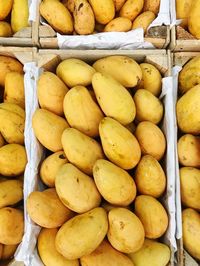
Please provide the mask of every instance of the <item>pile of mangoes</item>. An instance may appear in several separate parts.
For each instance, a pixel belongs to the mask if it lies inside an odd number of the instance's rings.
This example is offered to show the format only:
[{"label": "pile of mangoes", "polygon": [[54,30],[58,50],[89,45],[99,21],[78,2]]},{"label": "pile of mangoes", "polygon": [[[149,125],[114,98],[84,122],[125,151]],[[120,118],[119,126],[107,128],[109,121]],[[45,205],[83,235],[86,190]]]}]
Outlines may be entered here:
[{"label": "pile of mangoes", "polygon": [[166,185],[166,176],[162,165],[166,147],[166,139],[160,127],[165,107],[159,98],[162,88],[162,76],[156,67],[148,63],[139,64],[131,58],[126,56],[111,56],[97,60],[92,66],[79,59],[71,58],[63,60],[57,67],[56,74],[48,71],[43,72],[38,80],[37,91],[40,108],[36,110],[33,116],[32,124],[35,135],[39,141],[47,150],[48,155],[41,165],[39,173],[42,181],[48,187],[41,191],[35,191],[30,194],[27,200],[27,210],[32,220],[42,228],[38,238],[38,251],[42,261],[46,265],[52,266],[64,264],[68,265],[97,266],[103,265],[122,266],[146,266],[151,262],[156,265],[166,266],[170,259],[170,250],[168,246],[158,241],[164,235],[168,227],[168,214],[160,200],[165,195]]},{"label": "pile of mangoes", "polygon": [[160,0],[134,0],[136,1],[128,0],[103,0],[99,1],[93,0],[65,0],[61,1],[55,0],[43,0],[40,6],[40,14],[56,32],[63,34],[75,34],[84,35],[93,34],[99,32],[126,32],[138,28],[143,28],[146,34],[148,27],[156,17],[159,11],[160,4]]}]

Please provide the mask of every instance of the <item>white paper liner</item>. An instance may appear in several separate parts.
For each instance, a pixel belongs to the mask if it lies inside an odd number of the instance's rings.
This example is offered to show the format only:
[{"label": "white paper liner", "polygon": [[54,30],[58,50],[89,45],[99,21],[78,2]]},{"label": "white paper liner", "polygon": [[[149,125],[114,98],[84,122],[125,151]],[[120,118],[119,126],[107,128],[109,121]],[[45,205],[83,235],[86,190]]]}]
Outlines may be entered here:
[{"label": "white paper liner", "polygon": [[[61,35],[57,33],[58,45],[60,49],[149,49],[156,48],[150,43],[144,41],[144,33],[141,29],[137,29],[125,33],[115,32],[111,32],[101,33],[84,36],[79,35],[75,36],[71,35]],[[165,25],[170,25],[171,21],[170,14],[170,0],[160,0],[160,6],[159,13],[155,20],[151,23],[150,27]]]},{"label": "white paper liner", "polygon": [[29,22],[34,21],[36,21],[37,15],[37,7],[39,2],[37,1],[39,0],[28,0],[29,6]]},{"label": "white paper liner", "polygon": [[[176,165],[176,237],[177,239],[181,239],[182,237],[182,216],[181,199],[180,182],[179,169],[178,152],[177,148],[178,136],[178,129],[176,117],[175,115],[175,121],[174,128],[175,140],[174,138],[175,143],[175,147]],[[178,91],[178,77],[179,73],[182,69],[183,68],[179,66],[175,66],[173,69],[173,79],[174,95],[173,93],[174,102],[175,114],[176,112],[176,106]]]},{"label": "white paper liner", "polygon": [[176,228],[176,219],[175,214],[176,210],[175,205],[175,156],[174,152],[175,146],[174,137],[174,121],[173,98],[173,77],[166,77],[168,78],[163,78],[162,83],[162,93],[160,97],[163,101],[165,109],[164,117],[162,127],[162,129],[165,135],[167,143],[166,148],[165,167],[167,179],[167,184],[166,193],[164,197],[164,204],[168,212],[169,220],[168,230],[167,231],[164,238],[165,242],[172,247],[175,252],[177,249],[175,234]]},{"label": "white paper liner", "polygon": [[25,139],[25,147],[26,149],[28,162],[27,163],[24,175],[24,209],[25,229],[23,238],[21,243],[15,254],[15,261],[23,261],[25,265],[30,265],[30,263],[37,239],[36,236],[40,231],[40,227],[35,225],[30,218],[27,213],[26,208],[26,201],[29,194],[33,191],[38,189],[38,180],[37,175],[38,169],[38,165],[42,157],[42,153],[43,149],[36,139],[32,127],[32,118],[33,114],[38,107],[37,97],[36,84],[39,75],[39,71],[35,63],[25,63],[24,68],[25,76],[24,74],[25,96],[26,101],[25,106],[26,115],[25,128],[25,133],[24,131]]}]

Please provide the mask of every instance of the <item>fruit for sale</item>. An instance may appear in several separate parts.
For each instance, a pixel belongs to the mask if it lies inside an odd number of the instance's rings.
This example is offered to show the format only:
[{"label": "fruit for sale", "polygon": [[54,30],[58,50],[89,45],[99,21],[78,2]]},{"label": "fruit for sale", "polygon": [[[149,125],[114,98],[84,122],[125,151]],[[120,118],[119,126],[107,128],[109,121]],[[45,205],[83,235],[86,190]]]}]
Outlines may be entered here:
[{"label": "fruit for sale", "polygon": [[164,193],[166,186],[166,177],[164,172],[161,166],[157,160],[153,157],[150,155],[144,155],[138,164],[135,175],[135,180],[137,187],[138,190],[140,194],[152,196],[156,198],[158,198]]},{"label": "fruit for sale", "polygon": [[107,240],[103,240],[103,241],[97,248],[97,249],[90,254],[86,256],[81,257],[80,261],[82,266],[100,266],[104,265],[121,266],[133,266],[133,264],[129,258],[127,256],[113,248]]},{"label": "fruit for sale", "polygon": [[75,0],[74,3],[75,6],[74,7],[73,15],[74,19],[74,25],[75,31],[79,34],[83,35],[92,34],[94,30],[95,26],[95,19],[93,11],[90,5],[87,0]]},{"label": "fruit for sale", "polygon": [[200,209],[200,170],[192,167],[182,167],[180,170],[180,177],[181,193],[181,197],[182,203],[184,206],[196,209],[198,212]]},{"label": "fruit for sale", "polygon": [[19,31],[24,28],[29,26],[28,19],[29,15],[29,11],[28,0],[13,0],[13,4],[11,16],[11,26],[14,33],[15,33]]},{"label": "fruit for sale", "polygon": [[200,167],[200,156],[199,152],[200,146],[200,137],[194,136],[190,134],[184,134],[178,141],[178,153],[179,163],[183,165],[183,166]]},{"label": "fruit for sale", "polygon": [[183,94],[194,87],[200,83],[199,72],[200,74],[200,66],[199,68],[200,60],[200,56],[197,56],[192,59],[187,63],[184,65],[179,75],[178,82],[179,80],[179,91],[182,95]]},{"label": "fruit for sale", "polygon": [[44,264],[44,265],[53,266],[79,266],[79,264],[78,260],[74,260],[70,261],[68,260],[59,253],[56,249],[55,244],[55,240],[58,229],[50,229],[42,228],[38,237],[38,241],[37,245],[39,254],[41,259]]},{"label": "fruit for sale", "polygon": [[104,25],[111,21],[114,18],[115,14],[115,8],[113,0],[103,0],[99,1],[93,0],[89,0],[89,2],[92,8],[97,22]]},{"label": "fruit for sale", "polygon": [[23,173],[25,169],[27,163],[27,159],[26,152],[24,147],[18,144],[7,144],[0,148],[0,174],[6,176],[17,176]]},{"label": "fruit for sale", "polygon": [[140,65],[142,72],[142,79],[140,83],[138,84],[137,89],[144,89],[150,91],[153,95],[158,96],[160,95],[162,88],[162,77],[159,71],[156,67],[151,64],[147,63],[142,63]]},{"label": "fruit for sale", "polygon": [[105,32],[126,32],[131,30],[132,24],[131,20],[127,18],[123,17],[117,17],[112,20],[105,26],[104,31]]},{"label": "fruit for sale", "polygon": [[2,260],[6,260],[11,258],[13,257],[16,250],[18,246],[19,245],[3,245],[3,251],[1,257]]},{"label": "fruit for sale", "polygon": [[188,22],[188,28],[191,34],[198,39],[200,39],[200,22],[199,18],[200,14],[200,0],[194,0],[191,5],[191,7],[189,11]]},{"label": "fruit for sale", "polygon": [[13,0],[1,0],[0,13],[0,20],[3,20],[7,17],[11,10],[13,5]]},{"label": "fruit for sale", "polygon": [[40,170],[40,177],[44,183],[45,184],[49,187],[55,187],[55,181],[56,175],[61,166],[67,163],[68,161],[64,152],[63,151],[59,151],[54,153],[49,156],[42,162]]},{"label": "fruit for sale", "polygon": [[133,98],[136,106],[136,120],[140,122],[143,121],[149,121],[155,124],[158,124],[161,120],[163,116],[163,107],[162,102],[149,91],[144,89],[141,89],[137,90]]},{"label": "fruit for sale", "polygon": [[168,216],[166,211],[162,204],[156,199],[150,196],[145,195],[141,195],[137,197],[136,196],[135,205],[135,214],[138,216],[142,223],[144,227],[145,233],[145,237],[152,239],[160,238],[166,231],[168,226]]},{"label": "fruit for sale", "polygon": [[159,11],[160,5],[160,0],[144,0],[144,4],[143,11],[150,11],[157,15]]},{"label": "fruit for sale", "polygon": [[200,214],[196,211],[192,209],[188,208],[189,209],[185,209],[182,213],[182,217],[183,237],[183,244],[186,250],[195,258],[199,260],[200,260]]},{"label": "fruit for sale", "polygon": [[93,65],[94,69],[98,72],[105,74],[107,74],[111,76],[124,86],[127,87],[134,87],[139,83],[142,78],[142,71],[140,67],[137,62],[133,59],[129,57],[125,56],[110,56],[103,58],[96,61]]},{"label": "fruit for sale", "polygon": [[65,116],[67,120],[71,127],[75,128],[87,135],[91,137],[95,137],[99,135],[99,124],[101,120],[102,120],[104,116],[101,110],[90,94],[90,93],[86,87],[81,86],[77,86],[70,89],[70,90],[66,95],[64,99],[64,104],[63,102]]},{"label": "fruit for sale", "polygon": [[54,29],[60,33],[63,34],[71,34],[73,31],[73,22],[72,17],[70,13],[66,7],[60,2],[56,0],[43,0],[40,5],[40,13],[42,16],[52,27]]},{"label": "fruit for sale", "polygon": [[155,18],[156,17],[154,13],[150,11],[146,11],[137,16],[135,20],[133,22],[132,29],[143,28],[144,32],[145,33],[146,33],[148,28]]},{"label": "fruit for sale", "polygon": [[116,12],[120,10],[124,4],[126,0],[114,0],[114,3]]},{"label": "fruit for sale", "polygon": [[12,143],[23,144],[24,142],[24,135],[25,117],[25,113],[23,109],[17,105],[16,104],[6,103],[1,103],[0,106],[0,121],[1,119],[0,127],[0,131],[7,143],[12,144]]},{"label": "fruit for sale", "polygon": [[20,73],[16,72],[10,72],[6,75],[5,80],[4,101],[6,103],[12,103],[18,105],[22,108],[25,109],[25,104],[24,79],[24,75]]},{"label": "fruit for sale", "polygon": [[5,85],[5,80],[7,73],[15,71],[21,73],[23,73],[23,67],[21,63],[17,60],[16,59],[11,57],[5,56],[0,55],[0,86],[4,87]]},{"label": "fruit for sale", "polygon": [[144,243],[141,249],[138,251],[134,253],[129,254],[129,256],[133,262],[135,266],[149,266],[149,262],[151,262],[151,265],[154,266],[167,266],[170,260],[170,250],[168,246],[164,244],[153,240],[145,239]]},{"label": "fruit for sale", "polygon": [[135,214],[128,210],[124,208],[113,208],[108,214],[109,227],[107,236],[109,241],[114,248],[119,251],[125,253],[129,253],[138,251],[142,246],[144,241],[144,228],[140,220],[139,219]]},{"label": "fruit for sale", "polygon": [[0,208],[1,208],[14,205],[19,202],[23,199],[23,182],[19,180],[8,180],[1,182],[0,189]]},{"label": "fruit for sale", "polygon": [[95,72],[95,69],[83,61],[78,59],[76,59],[70,58],[72,59],[67,59],[62,61],[58,66],[56,72],[56,73],[60,79],[61,78],[64,81],[67,86],[72,87],[80,85],[85,86],[87,86],[91,84],[92,82],[92,77]]},{"label": "fruit for sale", "polygon": [[44,192],[36,191],[32,192],[28,197],[27,202],[27,210],[29,215],[34,222],[42,227],[49,228],[56,228],[60,226],[65,222],[71,218],[73,214],[71,210],[64,206],[62,202],[60,200],[54,188],[50,188],[43,191]]},{"label": "fruit for sale", "polygon": [[111,162],[122,168],[127,170],[130,169],[134,168],[138,163],[140,159],[141,155],[141,150],[138,142],[134,135],[126,128],[120,124],[120,123],[113,119],[108,117],[105,117],[101,122],[99,126],[99,129],[102,146],[105,154]]},{"label": "fruit for sale", "polygon": [[140,14],[143,8],[144,2],[144,0],[139,0],[135,1],[131,0],[127,0],[124,4],[120,10],[120,17],[125,17],[131,20],[132,21]]},{"label": "fruit for sale", "polygon": [[110,76],[106,74],[102,74],[98,72],[96,72],[93,76],[92,81],[92,85],[98,102],[101,108],[106,115],[115,119],[124,125],[131,123],[134,120],[136,112],[135,108],[135,104],[131,95],[126,89],[126,88],[117,81]]},{"label": "fruit for sale", "polygon": [[0,243],[4,244],[5,245],[15,245],[20,243],[22,239],[24,231],[24,219],[23,212],[20,210],[8,207],[6,207],[1,209],[0,210]]},{"label": "fruit for sale", "polygon": [[8,37],[12,36],[12,31],[11,27],[9,23],[4,21],[0,21],[0,37]]},{"label": "fruit for sale", "polygon": [[[56,240],[55,241],[56,245],[56,249],[65,257],[70,260],[77,259],[84,256],[91,254],[100,244],[103,240],[106,235],[108,229],[108,225],[107,214],[103,208],[97,208],[80,215],[78,215],[66,222],[59,230],[56,236]],[[81,236],[81,241],[79,240]]]},{"label": "fruit for sale", "polygon": [[132,177],[124,170],[110,162],[106,160],[100,159],[101,160],[97,160],[93,168],[93,175],[95,182],[96,185],[99,191],[106,201],[112,204],[119,206],[128,206],[134,199],[136,195],[136,188],[135,183]]},{"label": "fruit for sale", "polygon": [[2,135],[1,134],[0,132],[0,148],[5,145],[5,141]]},{"label": "fruit for sale", "polygon": [[62,143],[64,151],[69,161],[70,162],[80,169],[80,170],[89,175],[92,175],[92,171],[94,164],[96,160],[104,158],[104,155],[101,147],[99,143],[95,140],[91,138],[77,130],[73,128],[68,128],[63,132],[62,137]]},{"label": "fruit for sale", "polygon": [[62,116],[64,112],[63,111],[63,101],[65,96],[68,91],[68,89],[64,82],[57,77],[54,73],[50,72],[44,72],[40,77],[38,81],[37,90],[37,94],[40,106],[42,108],[52,112],[58,115]]},{"label": "fruit for sale", "polygon": [[136,128],[135,135],[140,145],[141,150],[143,155],[150,155],[154,157],[158,161],[163,158],[166,148],[166,140],[164,135],[160,128],[156,125],[148,121],[144,121],[140,123],[139,123],[137,127]]},{"label": "fruit for sale", "polygon": [[83,213],[88,211],[94,208],[99,206],[101,201],[101,196],[97,188],[93,179],[82,172],[77,168],[71,164],[67,163],[61,167],[56,176],[55,184],[57,193],[59,197],[63,204],[71,210],[77,213]]},{"label": "fruit for sale", "polygon": [[64,130],[69,127],[67,121],[63,118],[54,114],[54,113],[48,111],[44,109],[37,109],[34,114],[33,117],[32,121],[32,125],[35,135],[42,145],[46,148],[53,152],[57,152],[58,151],[63,150],[61,142],[61,137]]},{"label": "fruit for sale", "polygon": [[65,6],[65,8],[66,6],[68,10],[72,13],[74,12],[75,4],[75,0],[63,0],[61,1]]},{"label": "fruit for sale", "polygon": [[182,21],[180,25],[185,28],[187,28],[188,24],[188,17],[191,7],[191,6],[194,1],[192,0],[176,0],[176,15],[177,19],[182,19]]}]

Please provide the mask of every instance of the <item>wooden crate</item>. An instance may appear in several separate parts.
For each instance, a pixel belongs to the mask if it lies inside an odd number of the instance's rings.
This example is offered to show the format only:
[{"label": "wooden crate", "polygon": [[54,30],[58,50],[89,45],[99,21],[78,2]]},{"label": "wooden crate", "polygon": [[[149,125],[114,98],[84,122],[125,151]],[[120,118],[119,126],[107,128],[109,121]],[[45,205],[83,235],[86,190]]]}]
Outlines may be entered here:
[{"label": "wooden crate", "polygon": [[[9,46],[28,47],[35,47],[39,46],[39,19],[38,14],[36,17],[36,21],[32,22],[30,26],[25,28],[20,31],[16,33],[11,37],[0,37],[0,46]],[[39,6],[37,3],[37,14],[39,13]],[[34,0],[32,1],[37,1],[38,4],[38,0]]]},{"label": "wooden crate", "polygon": [[185,31],[182,27],[178,26],[173,26],[171,30],[171,35],[170,50],[175,52],[188,51],[200,51],[200,40],[195,39],[189,32]]},{"label": "wooden crate", "polygon": [[[183,266],[196,266],[200,265],[184,250],[183,244],[183,240],[182,238],[179,240],[177,240],[178,250],[178,265]],[[197,56],[200,56],[200,52],[178,52],[173,54],[173,66],[183,66],[191,59]],[[179,178],[178,176],[177,178]]]}]

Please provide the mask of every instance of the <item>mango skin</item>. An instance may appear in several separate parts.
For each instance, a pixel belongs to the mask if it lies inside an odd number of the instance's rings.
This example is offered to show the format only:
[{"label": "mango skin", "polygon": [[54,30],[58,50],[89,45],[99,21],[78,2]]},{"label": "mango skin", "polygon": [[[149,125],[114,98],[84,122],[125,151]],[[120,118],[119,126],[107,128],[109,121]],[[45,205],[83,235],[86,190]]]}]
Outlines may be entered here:
[{"label": "mango skin", "polygon": [[105,32],[129,32],[127,31],[131,30],[132,24],[131,20],[130,20],[127,18],[121,17],[117,17],[119,18],[116,18],[112,20],[105,26],[104,31]]},{"label": "mango skin", "polygon": [[12,10],[13,0],[3,0],[1,1],[0,12],[0,21],[5,19],[11,11]]},{"label": "mango skin", "polygon": [[[91,253],[98,247],[103,240],[107,233],[108,229],[108,225],[107,214],[103,208],[98,207],[88,212],[76,216],[64,224],[59,230],[56,236],[56,240],[55,242],[57,251],[65,257],[70,260],[77,259],[83,256],[89,255]],[[80,243],[80,235],[82,236]]]},{"label": "mango skin", "polygon": [[54,114],[54,113],[48,111],[44,109],[37,109],[34,114],[32,120],[32,124],[35,135],[42,145],[46,148],[53,152],[56,152],[62,150],[61,137],[64,130],[69,127],[67,121],[63,118]]},{"label": "mango skin", "polygon": [[66,7],[63,4],[56,0],[43,0],[41,4],[40,5],[40,14],[45,18],[52,28],[62,34],[71,34],[73,31],[73,22],[72,17],[70,13]]},{"label": "mango skin", "polygon": [[14,205],[19,202],[23,199],[23,182],[19,180],[9,180],[1,182],[0,191],[0,208],[1,208]]},{"label": "mango skin", "polygon": [[188,21],[188,27],[189,31],[195,38],[200,39],[200,18],[199,20],[200,12],[200,0],[196,0],[192,2],[191,7],[189,12]]},{"label": "mango skin", "polygon": [[160,0],[145,0],[144,3],[143,11],[150,11],[154,13],[156,16],[159,12],[160,4]]},{"label": "mango skin", "polygon": [[105,154],[111,162],[112,162],[118,166],[126,170],[134,168],[138,163],[140,159],[141,155],[141,150],[138,142],[134,135],[126,128],[120,124],[120,123],[113,119],[108,117],[105,117],[101,122],[99,126],[100,136],[102,144],[103,149]]},{"label": "mango skin", "polygon": [[186,209],[182,212],[182,217],[183,237],[183,243],[184,247],[190,254],[191,255],[198,260],[200,260],[200,214],[196,211],[190,208]]},{"label": "mango skin", "polygon": [[29,11],[28,0],[13,0],[13,6],[11,16],[11,26],[14,33],[15,33],[19,31],[24,28],[29,26],[28,18],[29,16]]},{"label": "mango skin", "polygon": [[132,21],[140,14],[143,8],[144,2],[144,0],[136,0],[138,1],[131,0],[127,0],[122,7],[119,14],[120,14],[120,17],[125,17],[131,20]]},{"label": "mango skin", "polygon": [[155,19],[155,15],[154,13],[150,11],[148,11],[141,13],[133,22],[132,29],[143,28],[144,32],[144,34],[146,34],[149,26],[153,21]]},{"label": "mango skin", "polygon": [[104,25],[111,21],[114,18],[115,14],[115,8],[113,0],[103,0],[99,1],[93,0],[89,0],[89,2],[94,12],[95,18],[97,22]]},{"label": "mango skin", "polygon": [[0,37],[11,37],[12,35],[12,31],[11,27],[9,23],[4,21],[0,21]]}]

